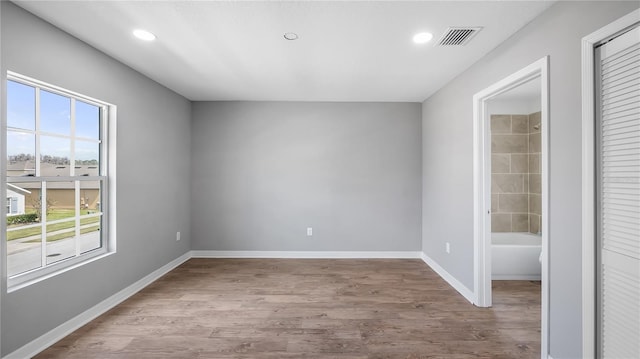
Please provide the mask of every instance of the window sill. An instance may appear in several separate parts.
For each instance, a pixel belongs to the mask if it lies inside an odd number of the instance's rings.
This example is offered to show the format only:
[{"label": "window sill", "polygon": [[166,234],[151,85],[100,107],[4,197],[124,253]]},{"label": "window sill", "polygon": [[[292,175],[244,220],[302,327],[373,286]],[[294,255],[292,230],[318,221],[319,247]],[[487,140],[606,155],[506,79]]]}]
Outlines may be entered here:
[{"label": "window sill", "polygon": [[52,265],[48,267],[37,269],[32,271],[17,275],[7,280],[7,293],[11,293],[37,283],[82,266],[87,264],[107,257],[117,252],[114,251],[96,250],[96,253],[88,254]]}]

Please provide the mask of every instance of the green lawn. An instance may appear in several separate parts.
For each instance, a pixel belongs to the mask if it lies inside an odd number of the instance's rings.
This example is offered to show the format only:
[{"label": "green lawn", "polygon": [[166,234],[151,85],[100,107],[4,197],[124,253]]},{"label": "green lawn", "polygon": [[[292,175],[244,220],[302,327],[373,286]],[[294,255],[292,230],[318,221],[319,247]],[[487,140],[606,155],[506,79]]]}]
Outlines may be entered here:
[{"label": "green lawn", "polygon": [[[64,233],[60,233],[53,235],[47,237],[47,242],[52,242],[64,239],[73,237],[75,234],[75,232],[62,232]],[[97,231],[100,229],[100,225],[95,225],[97,226],[94,226],[83,228],[80,231],[81,234]],[[26,243],[38,243],[42,241],[38,239],[34,239],[34,240],[27,241]]]},{"label": "green lawn", "polygon": [[[76,212],[72,209],[51,209],[47,216],[47,221],[53,221],[68,218],[73,218]],[[95,213],[97,212],[95,210],[81,209],[80,215],[85,215]],[[27,213],[36,213],[32,209],[31,211],[27,211]]]},{"label": "green lawn", "polygon": [[[52,209],[47,216],[47,221],[53,221],[68,218],[71,220],[64,222],[46,225],[47,233],[67,229],[71,229],[75,227],[75,221],[70,219],[74,217],[74,210],[66,209]],[[7,241],[9,241],[36,235],[40,235],[42,231],[41,227],[37,227],[27,228],[22,230],[10,231],[7,232]],[[54,235],[48,236],[47,241],[49,242],[71,237],[75,235],[75,231],[68,231],[70,232],[59,233]],[[80,221],[81,225],[96,223],[100,223],[100,217],[93,217],[91,218],[82,218]],[[80,233],[86,233],[99,230],[99,224],[97,225],[81,229]],[[85,209],[81,210],[81,216],[96,212]],[[25,225],[13,225],[8,228],[15,228]],[[31,242],[38,242],[41,240],[32,240]]]}]

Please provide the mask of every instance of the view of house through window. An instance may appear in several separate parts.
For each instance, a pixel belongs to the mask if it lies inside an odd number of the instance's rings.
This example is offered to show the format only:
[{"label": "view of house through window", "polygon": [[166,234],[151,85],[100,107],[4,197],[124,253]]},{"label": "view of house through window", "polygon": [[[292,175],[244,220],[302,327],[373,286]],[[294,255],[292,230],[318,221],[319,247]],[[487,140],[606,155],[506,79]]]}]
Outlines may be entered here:
[{"label": "view of house through window", "polygon": [[105,125],[107,106],[71,93],[15,76],[9,76],[7,83],[6,178],[7,270],[10,278],[36,272],[56,265],[60,266],[75,258],[103,253],[107,250],[105,237],[106,187]]}]

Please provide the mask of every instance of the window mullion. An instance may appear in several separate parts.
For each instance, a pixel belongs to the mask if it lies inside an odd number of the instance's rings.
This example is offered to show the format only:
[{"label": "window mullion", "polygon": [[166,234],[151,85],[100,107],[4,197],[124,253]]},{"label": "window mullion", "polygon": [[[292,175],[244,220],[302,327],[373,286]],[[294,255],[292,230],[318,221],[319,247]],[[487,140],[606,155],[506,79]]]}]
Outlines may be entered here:
[{"label": "window mullion", "polygon": [[108,187],[106,179],[101,179],[99,183],[100,191],[100,205],[97,212],[101,214],[100,223],[100,229],[102,233],[101,240],[101,247],[109,249],[107,250],[112,250],[112,248],[108,248],[109,244],[108,239],[110,234],[109,221],[109,203],[107,199],[108,197]]},{"label": "window mullion", "polygon": [[76,139],[75,141],[76,127],[76,116],[75,112],[76,108],[76,100],[73,98],[71,98],[70,119],[71,123],[70,154],[70,176],[74,177],[75,173],[75,145]]},{"label": "window mullion", "polygon": [[108,240],[111,234],[110,231],[110,212],[109,208],[110,204],[109,197],[109,182],[107,176],[109,169],[109,130],[108,121],[110,114],[107,106],[101,106],[99,111],[100,131],[99,137],[100,141],[99,148],[99,162],[100,160],[99,174],[102,178],[100,181],[100,206],[98,209],[102,216],[100,220],[100,228],[102,233],[100,245],[108,250],[115,249],[107,247],[112,245]]},{"label": "window mullion", "polygon": [[80,217],[81,213],[80,208],[80,181],[76,180],[75,183],[75,253],[76,257],[81,254],[80,243],[80,233],[81,235],[80,226]]},{"label": "window mullion", "polygon": [[99,148],[99,162],[100,160],[99,175],[102,176],[106,176],[108,173],[108,126],[107,121],[108,115],[108,111],[106,106],[100,106],[99,117],[100,124],[99,128],[100,132],[99,137],[100,141]]},{"label": "window mullion", "polygon": [[35,160],[35,176],[41,176],[40,153],[40,94],[40,88],[35,86]]},{"label": "window mullion", "polygon": [[40,197],[41,199],[40,208],[41,232],[41,265],[43,268],[46,267],[46,260],[47,256],[46,249],[47,230],[46,232],[47,212],[47,182],[42,180],[41,185],[41,193]]}]

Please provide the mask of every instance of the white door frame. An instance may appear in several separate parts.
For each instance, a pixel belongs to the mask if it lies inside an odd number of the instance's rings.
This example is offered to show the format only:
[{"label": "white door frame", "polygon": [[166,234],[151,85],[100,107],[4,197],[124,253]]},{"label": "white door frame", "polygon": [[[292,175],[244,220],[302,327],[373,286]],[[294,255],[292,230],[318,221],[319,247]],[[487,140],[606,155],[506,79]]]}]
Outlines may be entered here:
[{"label": "white door frame", "polygon": [[587,359],[596,357],[595,349],[596,337],[596,291],[595,284],[596,256],[595,247],[596,235],[594,226],[595,216],[595,128],[596,115],[595,110],[595,74],[594,54],[595,46],[611,38],[640,21],[640,8],[587,36],[582,39],[582,357]]},{"label": "white door frame", "polygon": [[491,218],[490,214],[491,206],[491,182],[490,178],[491,156],[490,125],[487,102],[497,96],[533,79],[539,78],[541,87],[541,171],[542,193],[542,264],[541,277],[542,281],[541,314],[541,352],[542,358],[547,358],[548,352],[548,344],[549,282],[548,273],[549,263],[548,259],[549,241],[549,166],[549,149],[548,145],[549,129],[549,84],[548,73],[549,60],[547,55],[539,60],[481,91],[473,96],[474,155],[474,304],[480,307],[491,307]]}]

